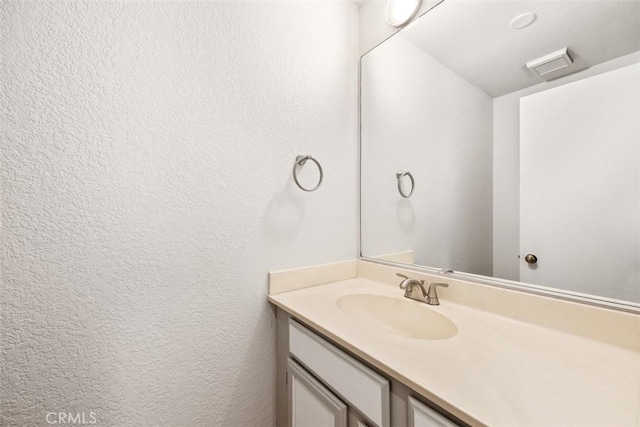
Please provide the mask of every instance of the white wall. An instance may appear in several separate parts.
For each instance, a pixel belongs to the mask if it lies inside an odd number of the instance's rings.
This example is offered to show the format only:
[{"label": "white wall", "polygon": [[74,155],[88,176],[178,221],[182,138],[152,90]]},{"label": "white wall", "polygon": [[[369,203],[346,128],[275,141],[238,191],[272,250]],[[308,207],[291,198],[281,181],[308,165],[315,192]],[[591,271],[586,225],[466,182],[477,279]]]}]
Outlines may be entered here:
[{"label": "white wall", "polygon": [[493,115],[494,127],[493,161],[494,165],[493,180],[494,184],[493,193],[494,200],[493,213],[493,261],[494,276],[511,280],[520,280],[520,264],[525,261],[518,258],[520,251],[520,225],[519,221],[520,209],[520,143],[520,99],[525,96],[543,91],[576,81],[594,76],[632,64],[640,63],[640,53],[634,53],[587,69],[560,79],[543,83],[499,97],[495,98]]},{"label": "white wall", "polygon": [[[414,249],[416,263],[487,275],[492,274],[492,99],[436,61],[399,34],[362,58],[362,248],[364,256],[377,256]],[[410,170],[416,179],[416,190],[411,199],[403,199],[397,192],[396,170]]]},{"label": "white wall", "polygon": [[[351,259],[357,256],[357,5],[347,2],[4,2],[0,7],[2,22],[2,149],[0,179],[2,186],[2,310],[0,426],[44,425],[46,412],[95,412],[99,425],[123,426],[176,425],[265,426],[275,423],[275,340],[273,314],[266,301],[268,270]],[[291,168],[296,154],[314,154],[325,167],[325,182],[318,192],[306,194],[291,185]]]}]

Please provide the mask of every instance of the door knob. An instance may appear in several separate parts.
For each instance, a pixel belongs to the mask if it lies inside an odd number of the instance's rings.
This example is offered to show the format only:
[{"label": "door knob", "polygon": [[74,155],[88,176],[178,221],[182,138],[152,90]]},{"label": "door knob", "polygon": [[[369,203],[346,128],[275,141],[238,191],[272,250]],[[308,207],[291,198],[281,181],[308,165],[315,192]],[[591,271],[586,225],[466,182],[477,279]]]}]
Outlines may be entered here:
[{"label": "door knob", "polygon": [[533,254],[527,254],[524,258],[526,262],[530,264],[534,264],[537,263],[537,257]]}]

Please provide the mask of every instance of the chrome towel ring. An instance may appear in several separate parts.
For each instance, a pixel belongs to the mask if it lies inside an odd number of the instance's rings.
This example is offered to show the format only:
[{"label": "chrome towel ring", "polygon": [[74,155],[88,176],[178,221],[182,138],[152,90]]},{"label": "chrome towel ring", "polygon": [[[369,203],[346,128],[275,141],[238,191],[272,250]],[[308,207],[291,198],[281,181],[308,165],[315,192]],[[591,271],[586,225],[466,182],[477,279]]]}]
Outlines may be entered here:
[{"label": "chrome towel ring", "polygon": [[[323,170],[319,162],[310,155],[298,155],[294,164],[293,169],[293,177],[295,182],[298,187],[304,191],[309,192],[313,192],[319,188],[323,181]],[[298,180],[297,173],[298,167],[306,164],[307,160],[311,160],[318,167],[319,173],[319,180],[316,186],[310,189],[303,187]]]},{"label": "chrome towel ring", "polygon": [[[397,179],[397,185],[398,191],[402,197],[407,198],[411,197],[415,189],[415,182],[414,178],[411,173],[412,172],[406,171],[397,171],[396,175]],[[403,188],[402,183],[402,179],[406,176],[408,176],[411,182],[411,191],[407,194]]]}]

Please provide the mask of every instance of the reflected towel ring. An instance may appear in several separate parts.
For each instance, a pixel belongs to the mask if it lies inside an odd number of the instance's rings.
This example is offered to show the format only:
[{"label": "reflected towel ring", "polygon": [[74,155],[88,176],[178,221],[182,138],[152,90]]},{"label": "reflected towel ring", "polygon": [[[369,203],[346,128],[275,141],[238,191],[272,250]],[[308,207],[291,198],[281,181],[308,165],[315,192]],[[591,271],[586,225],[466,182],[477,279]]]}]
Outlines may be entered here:
[{"label": "reflected towel ring", "polygon": [[[415,189],[415,181],[410,171],[397,171],[396,175],[397,179],[397,184],[398,190],[401,196],[405,198],[410,198],[412,195]],[[409,193],[407,195],[405,192],[402,185],[402,178],[406,176],[408,176],[411,182],[411,189]]]},{"label": "reflected towel ring", "polygon": [[[293,171],[293,177],[295,182],[298,187],[304,191],[309,192],[313,192],[319,188],[323,181],[323,170],[319,162],[310,155],[298,155],[294,164]],[[298,166],[301,166],[305,164],[308,159],[315,163],[318,168],[319,172],[319,180],[316,186],[310,189],[304,188],[298,180],[297,174],[297,170]]]}]

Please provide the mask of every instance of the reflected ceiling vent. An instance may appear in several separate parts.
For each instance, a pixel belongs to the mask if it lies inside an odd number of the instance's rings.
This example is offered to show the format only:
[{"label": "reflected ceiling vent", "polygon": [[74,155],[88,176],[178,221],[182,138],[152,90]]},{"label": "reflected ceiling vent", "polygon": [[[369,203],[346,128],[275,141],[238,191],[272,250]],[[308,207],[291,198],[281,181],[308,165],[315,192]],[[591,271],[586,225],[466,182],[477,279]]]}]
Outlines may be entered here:
[{"label": "reflected ceiling vent", "polygon": [[535,74],[548,81],[556,79],[578,71],[574,66],[574,62],[567,47],[562,49],[529,62],[525,65]]}]

